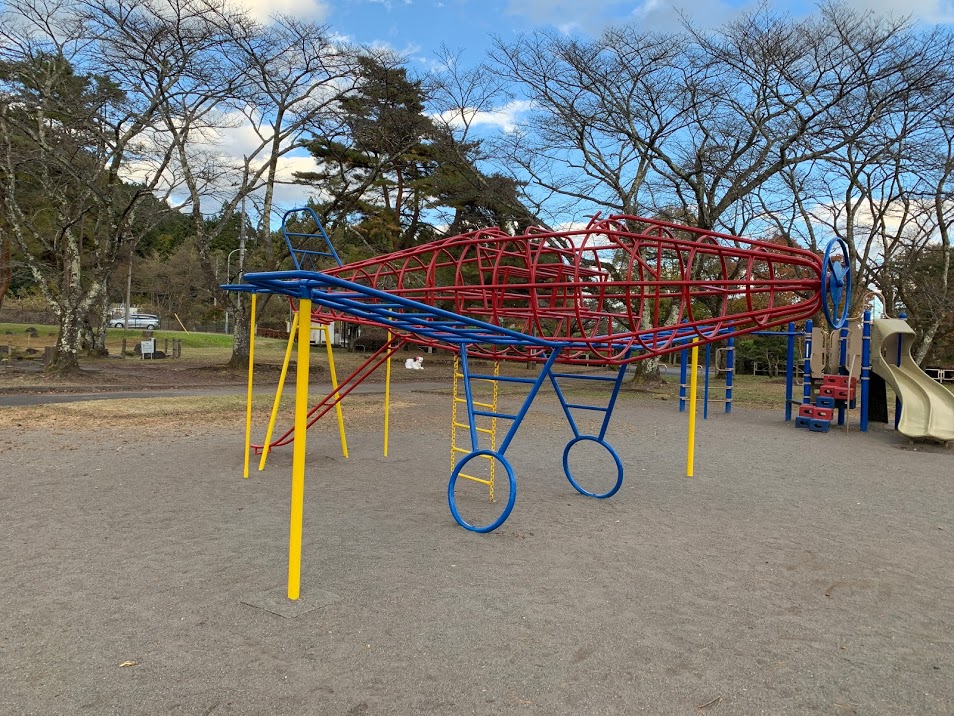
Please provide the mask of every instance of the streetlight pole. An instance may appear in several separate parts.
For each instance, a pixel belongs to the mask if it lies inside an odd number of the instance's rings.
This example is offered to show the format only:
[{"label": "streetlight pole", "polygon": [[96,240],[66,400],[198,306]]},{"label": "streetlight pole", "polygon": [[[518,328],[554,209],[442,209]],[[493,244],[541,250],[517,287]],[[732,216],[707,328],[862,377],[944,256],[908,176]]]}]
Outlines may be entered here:
[{"label": "streetlight pole", "polygon": [[[227,256],[226,283],[230,283],[232,282],[231,278],[230,263],[232,255],[240,251],[244,251],[244,247],[239,247],[241,248],[232,250]],[[225,333],[229,334],[229,320],[228,301],[224,302],[225,308]],[[240,272],[241,270],[241,253],[240,255]]]},{"label": "streetlight pole", "polygon": [[[227,256],[227,264],[226,283],[232,283],[232,278],[230,268],[230,262],[232,255],[241,250],[242,249],[233,249]],[[239,271],[241,276],[241,262],[240,264]]]},{"label": "streetlight pole", "polygon": [[[240,281],[244,273],[244,267],[246,248],[246,197],[243,195],[241,202],[241,209],[239,243],[238,278]],[[241,315],[242,303],[242,293],[238,291],[235,297],[236,305],[239,315]]]}]

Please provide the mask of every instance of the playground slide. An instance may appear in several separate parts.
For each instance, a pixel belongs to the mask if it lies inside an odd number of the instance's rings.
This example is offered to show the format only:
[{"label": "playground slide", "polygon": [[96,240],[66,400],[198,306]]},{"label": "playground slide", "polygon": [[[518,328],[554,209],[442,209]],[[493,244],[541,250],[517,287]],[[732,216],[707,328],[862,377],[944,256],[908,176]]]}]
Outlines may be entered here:
[{"label": "playground slide", "polygon": [[[914,336],[914,331],[905,321],[897,319],[880,319],[872,322],[872,367],[895,391],[902,403],[901,417],[898,426],[899,432],[911,438],[926,437],[944,441],[954,440],[954,394],[924,373],[911,357],[910,349]],[[899,345],[901,354],[900,366],[898,359]]]}]

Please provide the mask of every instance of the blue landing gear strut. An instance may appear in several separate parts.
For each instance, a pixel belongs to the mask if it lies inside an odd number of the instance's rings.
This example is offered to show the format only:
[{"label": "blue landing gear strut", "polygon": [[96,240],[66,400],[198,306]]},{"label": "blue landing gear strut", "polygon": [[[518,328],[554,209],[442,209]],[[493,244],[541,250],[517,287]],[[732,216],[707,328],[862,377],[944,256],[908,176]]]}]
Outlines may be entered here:
[{"label": "blue landing gear strut", "polygon": [[[536,379],[470,373],[466,345],[462,345],[460,355],[472,449],[455,464],[448,485],[448,501],[451,513],[457,523],[467,530],[484,533],[494,530],[506,521],[514,506],[516,495],[516,482],[513,470],[505,454],[544,381],[549,379],[557,394],[574,435],[573,439],[566,445],[563,455],[564,472],[571,485],[582,494],[599,498],[608,498],[619,490],[623,479],[623,466],[618,454],[604,439],[625,372],[625,366],[621,366],[615,378],[568,373],[554,373],[552,369],[560,348],[553,348]],[[474,524],[463,517],[458,508],[455,489],[466,465],[478,458],[488,459],[500,463],[506,471],[509,485],[509,495],[501,513],[486,524]],[[595,442],[607,450],[615,462],[617,473],[615,482],[609,491],[599,492],[587,490],[569,469],[569,455],[573,447],[582,442]],[[525,384],[531,386],[520,409],[516,414],[484,409],[475,403],[471,381],[490,381]],[[613,383],[613,391],[606,407],[568,402],[560,382],[570,380],[608,381]],[[480,448],[476,419],[485,418],[511,421],[505,436],[495,451]],[[573,415],[573,410],[603,411],[604,415],[598,435],[588,435],[581,432]]]},{"label": "blue landing gear strut", "polygon": [[[563,466],[565,474],[572,486],[582,494],[602,499],[610,497],[620,489],[623,480],[624,470],[620,457],[612,446],[604,439],[627,367],[624,365],[619,367],[616,378],[572,373],[555,373],[548,371],[551,382],[560,401],[575,438],[566,445],[563,455]],[[593,442],[600,445],[609,453],[616,465],[617,475],[615,483],[608,491],[598,492],[587,490],[573,475],[569,465],[569,456],[573,447],[582,442]],[[568,402],[559,381],[592,381],[613,382],[613,388],[610,399],[606,407]],[[604,414],[598,435],[582,434],[573,415],[573,410],[582,410],[603,412]]]}]

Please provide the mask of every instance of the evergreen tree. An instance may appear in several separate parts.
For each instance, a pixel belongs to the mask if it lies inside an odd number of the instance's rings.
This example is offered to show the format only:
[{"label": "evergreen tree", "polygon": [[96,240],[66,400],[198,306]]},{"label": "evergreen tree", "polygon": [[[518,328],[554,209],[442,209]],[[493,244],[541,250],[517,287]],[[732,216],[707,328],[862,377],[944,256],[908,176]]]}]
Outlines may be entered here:
[{"label": "evergreen tree", "polygon": [[374,254],[408,247],[431,234],[424,214],[434,193],[433,179],[437,164],[433,144],[436,129],[424,112],[424,98],[420,82],[408,78],[406,69],[366,55],[358,60],[362,80],[356,92],[340,101],[342,120],[337,136],[318,136],[305,144],[320,168],[316,171],[296,174],[300,182],[314,185],[318,191],[316,202],[332,233],[346,225],[350,227],[346,242],[355,242]]},{"label": "evergreen tree", "polygon": [[335,136],[317,136],[306,145],[319,166],[318,171],[297,173],[298,180],[316,188],[313,204],[340,252],[352,259],[399,250],[440,237],[496,225],[514,231],[539,223],[518,198],[518,183],[499,174],[485,174],[476,166],[479,143],[457,139],[449,127],[437,125],[425,112],[426,94],[420,81],[409,78],[406,69],[386,60],[365,56],[359,61],[362,80],[354,94],[340,101],[342,120]]}]

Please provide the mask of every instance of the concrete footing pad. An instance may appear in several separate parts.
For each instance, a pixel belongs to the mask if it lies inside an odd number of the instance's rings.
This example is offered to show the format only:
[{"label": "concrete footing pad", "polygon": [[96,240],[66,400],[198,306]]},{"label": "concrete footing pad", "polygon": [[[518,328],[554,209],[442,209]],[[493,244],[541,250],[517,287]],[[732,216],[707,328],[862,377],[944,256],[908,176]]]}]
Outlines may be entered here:
[{"label": "concrete footing pad", "polygon": [[289,619],[293,619],[309,613],[338,601],[340,597],[332,593],[315,589],[302,589],[299,599],[293,601],[287,597],[287,586],[279,585],[241,599],[243,604]]}]

